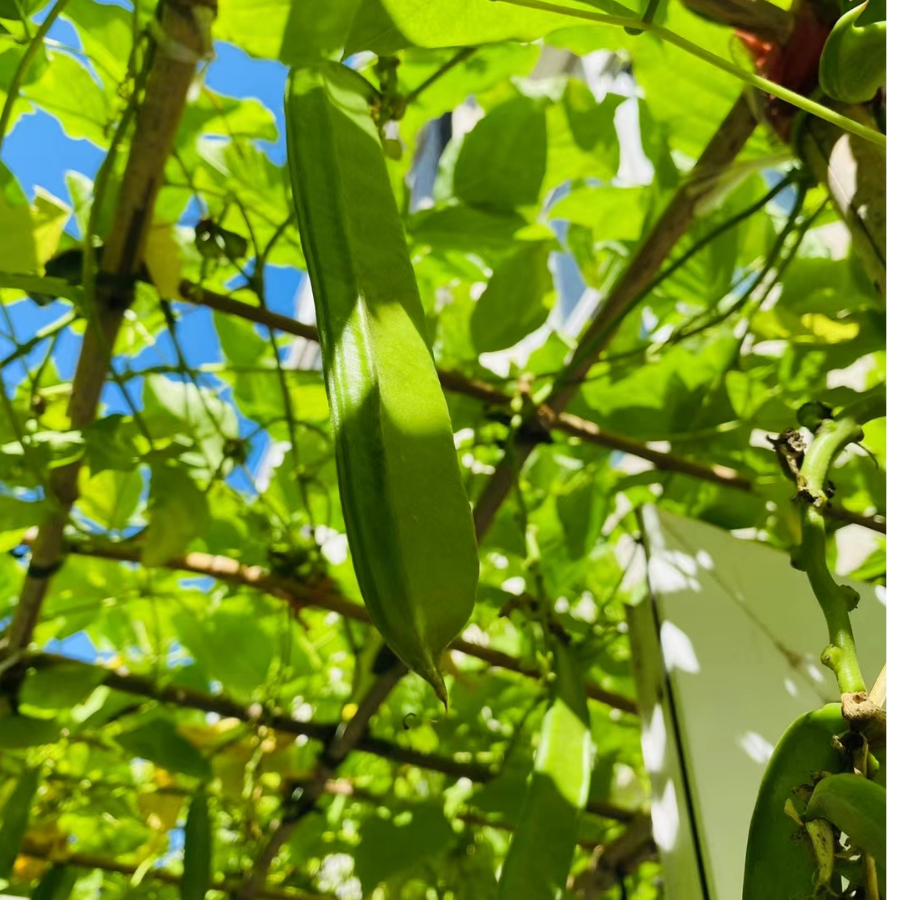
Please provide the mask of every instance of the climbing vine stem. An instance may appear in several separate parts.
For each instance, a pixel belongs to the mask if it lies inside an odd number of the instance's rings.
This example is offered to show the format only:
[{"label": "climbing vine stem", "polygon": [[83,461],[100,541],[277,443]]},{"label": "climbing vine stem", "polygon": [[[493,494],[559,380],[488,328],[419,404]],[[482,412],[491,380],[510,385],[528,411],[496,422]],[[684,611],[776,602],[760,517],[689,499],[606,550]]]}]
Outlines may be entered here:
[{"label": "climbing vine stem", "polygon": [[863,692],[867,689],[860,668],[849,612],[859,603],[859,594],[850,586],[837,584],[828,567],[825,520],[820,509],[826,504],[831,493],[828,472],[842,450],[849,444],[862,440],[865,422],[886,415],[886,396],[882,387],[869,393],[836,417],[824,414],[816,427],[814,439],[805,455],[797,477],[798,499],[802,504],[802,540],[797,563],[805,572],[826,620],[830,641],[822,655],[822,662],[833,671],[842,694]]}]

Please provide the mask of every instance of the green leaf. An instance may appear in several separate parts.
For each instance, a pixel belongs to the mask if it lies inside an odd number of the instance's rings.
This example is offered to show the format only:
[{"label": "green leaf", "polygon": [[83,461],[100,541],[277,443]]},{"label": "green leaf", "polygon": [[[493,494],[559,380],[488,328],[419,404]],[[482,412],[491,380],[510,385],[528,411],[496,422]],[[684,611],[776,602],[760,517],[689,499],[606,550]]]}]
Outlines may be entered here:
[{"label": "green leaf", "polygon": [[0,716],[0,748],[11,749],[16,749],[41,746],[48,744],[55,743],[59,738],[61,727],[55,720],[33,718],[22,715]]},{"label": "green leaf", "polygon": [[51,510],[47,501],[28,501],[0,494],[0,531],[6,531],[23,530],[41,523]]},{"label": "green leaf", "polygon": [[[177,613],[173,619],[181,639],[196,660],[205,670],[209,677],[221,682],[228,690],[242,694],[249,694],[266,683],[275,648],[274,638],[253,615],[250,606],[246,605],[242,613],[219,610],[203,619],[199,619],[187,611]],[[235,647],[240,647],[240,653],[235,652]]]},{"label": "green leaf", "polygon": [[224,357],[228,362],[237,366],[250,366],[258,364],[268,349],[268,343],[256,330],[253,323],[236,316],[213,312],[214,322]]},{"label": "green leaf", "polygon": [[84,50],[94,69],[106,86],[116,91],[125,79],[133,38],[132,13],[119,5],[99,3],[94,0],[68,0],[62,15],[76,27]]},{"label": "green leaf", "polygon": [[381,883],[410,870],[444,851],[454,839],[454,833],[438,805],[420,804],[409,813],[403,814],[393,821],[374,816],[366,820],[360,830],[360,843],[356,850],[355,874],[359,877],[364,895],[368,895]]},{"label": "green leaf", "polygon": [[279,56],[280,60],[287,65],[304,65],[323,58],[339,58],[361,0],[331,0],[326,4],[311,0],[294,0],[290,6],[290,12]]},{"label": "green leaf", "polygon": [[292,6],[292,0],[230,0],[221,5],[215,22],[215,35],[218,40],[226,41],[239,47],[252,56],[273,60],[279,58]]},{"label": "green leaf", "polygon": [[140,472],[136,470],[128,472],[106,470],[89,478],[82,477],[79,492],[78,507],[89,519],[110,530],[120,531],[126,528],[137,509],[143,492],[144,480]]},{"label": "green leaf", "polygon": [[[432,47],[453,47],[470,46],[508,40],[531,41],[553,30],[571,24],[571,19],[557,14],[533,11],[484,0],[431,0],[426,5],[419,0],[363,0],[347,41],[347,55],[367,50],[384,55],[409,46]],[[613,0],[595,0],[594,5],[606,11],[630,14],[633,10]]]},{"label": "green leaf", "polygon": [[38,186],[35,193],[35,200],[32,208],[33,236],[37,262],[41,268],[56,253],[63,230],[69,219],[72,211],[68,205]]},{"label": "green leaf", "polygon": [[642,188],[605,186],[599,187],[582,186],[569,193],[551,207],[549,213],[550,217],[590,227],[594,242],[611,241],[631,242],[639,239],[643,227],[645,212],[643,200],[644,192]]},{"label": "green leaf", "polygon": [[209,510],[206,496],[185,470],[172,466],[153,466],[150,487],[150,520],[144,539],[141,559],[144,566],[159,566],[174,556],[184,553],[192,540],[202,534],[209,521]]},{"label": "green leaf", "polygon": [[209,797],[205,794],[198,794],[192,798],[188,812],[184,832],[185,837],[184,850],[184,867],[180,887],[180,900],[204,900],[212,878],[212,828],[209,810]]},{"label": "green leaf", "polygon": [[4,164],[0,161],[0,231],[4,236],[0,246],[0,269],[16,272],[37,272],[38,266],[34,238],[32,231],[33,225],[30,205],[26,196],[15,177]]},{"label": "green leaf", "polygon": [[518,207],[534,205],[539,200],[547,162],[547,125],[542,102],[518,95],[494,108],[486,117],[477,123],[462,145],[454,173],[454,189],[457,196],[469,205],[496,212],[508,212]]},{"label": "green leaf", "polygon": [[48,55],[50,63],[46,71],[40,79],[22,90],[22,94],[56,118],[67,136],[74,139],[85,138],[100,146],[105,146],[109,137],[107,129],[113,119],[112,97],[99,86],[85,67],[73,57],[65,53],[51,51]]},{"label": "green leaf", "polygon": [[134,428],[120,413],[96,420],[83,431],[85,446],[84,457],[86,465],[94,476],[106,471],[131,472],[137,467],[137,454],[132,435]]},{"label": "green leaf", "polygon": [[583,677],[574,660],[570,648],[554,638],[555,695],[543,721],[540,744],[522,812],[500,877],[499,900],[552,900],[560,895],[565,886],[576,843],[579,814],[587,802],[593,758],[593,751]]},{"label": "green leaf", "polygon": [[471,331],[473,346],[478,353],[500,350],[512,346],[542,325],[546,319],[552,306],[553,282],[548,267],[549,245],[542,242],[528,244],[510,256],[496,268],[486,288],[478,300],[471,318]]},{"label": "green leaf", "polygon": [[84,701],[104,679],[105,673],[101,667],[87,665],[78,662],[61,660],[53,664],[29,671],[22,685],[19,696],[20,702],[39,709],[52,710],[68,710]]},{"label": "green leaf", "polygon": [[21,15],[29,16],[36,12],[48,4],[50,0],[0,0],[0,18],[12,20],[16,20],[20,19]]},{"label": "green leaf", "polygon": [[73,890],[79,875],[78,869],[73,866],[55,862],[46,872],[31,896],[31,900],[68,900]]},{"label": "green leaf", "polygon": [[188,741],[178,732],[174,723],[168,718],[159,717],[130,731],[119,734],[116,739],[125,751],[137,757],[143,758],[168,771],[180,773],[206,781],[211,777],[211,768],[208,760],[202,756],[195,746]]},{"label": "green leaf", "polygon": [[556,498],[557,513],[564,532],[567,550],[571,559],[580,559],[592,550],[601,528],[604,514],[608,503],[604,495],[603,488],[589,472],[583,472],[573,477],[563,486],[563,490]]},{"label": "green leaf", "polygon": [[546,188],[556,187],[571,179],[613,180],[619,168],[619,144],[615,121],[616,112],[624,98],[608,94],[601,103],[597,102],[592,91],[582,82],[572,79],[566,83],[561,102],[553,104],[547,109],[547,128],[549,137]]},{"label": "green leaf", "polygon": [[[39,771],[35,769],[27,769],[20,776],[13,791],[2,810],[2,819],[0,819],[0,879],[9,879],[20,847],[26,833],[39,781]],[[0,728],[6,721],[0,720]]]},{"label": "green leaf", "polygon": [[458,250],[478,253],[483,256],[508,251],[514,244],[516,233],[526,226],[525,218],[515,213],[483,211],[462,204],[439,209],[425,210],[412,217],[408,223],[408,230],[417,243],[428,245],[437,251]]}]

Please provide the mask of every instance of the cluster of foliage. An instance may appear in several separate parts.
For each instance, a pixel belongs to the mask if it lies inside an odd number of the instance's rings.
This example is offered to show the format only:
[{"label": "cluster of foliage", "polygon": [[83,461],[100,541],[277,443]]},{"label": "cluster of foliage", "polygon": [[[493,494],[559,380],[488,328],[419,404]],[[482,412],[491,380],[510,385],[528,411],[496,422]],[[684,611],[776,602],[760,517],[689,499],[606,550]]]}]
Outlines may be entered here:
[{"label": "cluster of foliage", "polygon": [[[0,411],[0,627],[14,621],[35,529],[61,516],[54,478],[77,472],[77,498],[65,514],[66,559],[33,575],[50,581],[27,652],[0,657],[0,801],[11,849],[0,831],[0,874],[17,894],[47,897],[174,897],[179,889],[185,826],[208,815],[213,884],[240,897],[492,898],[521,808],[549,696],[551,634],[565,633],[588,689],[594,763],[569,889],[585,898],[625,884],[630,898],[655,897],[660,877],[645,819],[650,790],[642,766],[625,610],[641,587],[624,577],[639,549],[637,507],[648,502],[790,549],[801,541],[793,493],[767,437],[795,425],[797,410],[811,398],[840,409],[885,380],[885,310],[825,189],[765,125],[758,127],[730,166],[692,179],[701,204],[611,329],[584,379],[565,381],[580,330],[616,287],[745,88],[741,81],[651,34],[486,0],[223,1],[211,30],[218,53],[295,65],[342,57],[373,84],[374,109],[450,412],[465,486],[475,506],[520,446],[521,425],[560,384],[574,393],[567,413],[536,433],[506,500],[479,530],[481,571],[475,613],[445,662],[450,710],[413,674],[391,686],[348,755],[323,778],[323,753],[385,674],[379,636],[367,622],[346,542],[324,384],[312,327],[277,319],[295,313],[291,288],[305,269],[276,112],[257,100],[223,95],[196,77],[163,170],[134,297],[121,322],[97,420],[72,428],[74,348],[94,325],[98,262],[82,250],[110,237],[127,163],[139,151],[132,127],[160,39],[155,3],[0,0],[0,137],[35,110],[54,116],[69,139],[86,139],[109,154],[95,179],[70,171],[68,200],[24,188],[0,161],[3,404]],[[828,530],[885,512],[885,426],[882,418],[865,424],[865,454],[844,453],[829,473],[844,518],[829,517]],[[442,149],[430,204],[413,206],[427,126],[461,108],[479,120]],[[654,21],[725,60],[736,53],[732,30],[664,1]],[[646,835],[604,875],[601,853],[638,828]],[[885,547],[878,537],[857,579],[883,579]],[[621,16],[641,13],[636,0],[593,4]],[[78,47],[51,38],[53,22],[71,25]],[[192,895],[197,875],[186,871],[181,896]],[[318,802],[298,816],[311,784]],[[621,148],[627,134],[639,135],[640,150]],[[582,299],[570,314],[571,282]]]}]

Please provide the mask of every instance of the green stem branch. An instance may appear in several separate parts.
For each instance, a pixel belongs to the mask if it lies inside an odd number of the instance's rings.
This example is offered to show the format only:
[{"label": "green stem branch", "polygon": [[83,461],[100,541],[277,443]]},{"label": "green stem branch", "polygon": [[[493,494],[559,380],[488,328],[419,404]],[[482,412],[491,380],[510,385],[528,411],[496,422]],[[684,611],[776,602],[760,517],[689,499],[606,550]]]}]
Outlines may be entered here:
[{"label": "green stem branch", "polygon": [[862,427],[866,422],[886,415],[886,393],[882,387],[873,391],[843,411],[838,418],[824,420],[816,432],[815,438],[805,456],[798,481],[798,485],[804,498],[817,507],[823,506],[829,499],[825,488],[828,472],[840,453],[848,444],[860,442],[864,436]]},{"label": "green stem branch", "polygon": [[804,570],[825,617],[829,635],[829,643],[822,655],[822,662],[834,672],[842,694],[866,691],[866,686],[861,672],[849,614],[859,601],[858,593],[847,585],[838,585],[828,568],[825,520],[820,509],[829,500],[826,488],[828,472],[841,451],[850,443],[862,440],[864,423],[886,415],[886,395],[883,387],[872,390],[856,403],[848,407],[836,418],[825,419],[817,429],[812,444],[805,455],[798,478],[799,497],[804,503],[802,515],[802,541],[797,563]]},{"label": "green stem branch", "polygon": [[827,623],[829,638],[829,643],[822,655],[822,663],[833,671],[842,694],[865,691],[866,687],[860,667],[849,613],[859,600],[858,593],[848,586],[837,584],[828,567],[826,559],[826,540],[825,521],[819,510],[812,506],[806,506],[803,512],[803,538],[798,563],[804,569]]}]

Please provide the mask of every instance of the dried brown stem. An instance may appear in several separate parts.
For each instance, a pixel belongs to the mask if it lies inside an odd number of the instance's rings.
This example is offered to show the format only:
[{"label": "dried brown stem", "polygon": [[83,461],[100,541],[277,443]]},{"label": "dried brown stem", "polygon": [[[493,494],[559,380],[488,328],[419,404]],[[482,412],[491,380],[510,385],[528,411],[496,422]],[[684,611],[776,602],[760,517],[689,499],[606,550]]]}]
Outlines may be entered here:
[{"label": "dried brown stem", "polygon": [[[213,713],[223,718],[234,719],[255,727],[263,726],[287,734],[306,737],[332,747],[332,753],[342,760],[353,749],[395,762],[441,773],[455,779],[465,778],[475,783],[486,783],[500,773],[496,768],[478,763],[417,751],[368,734],[362,726],[367,723],[360,719],[341,728],[337,724],[301,721],[281,711],[254,704],[248,707],[222,694],[211,694],[181,685],[159,684],[148,677],[100,666],[92,666],[103,671],[100,683],[114,690],[181,708]],[[28,653],[16,664],[19,670],[46,668],[61,664],[91,667],[90,663],[79,663],[67,657],[48,653]],[[592,801],[587,804],[587,811],[602,818],[625,822],[640,814],[603,801]],[[368,700],[369,705],[385,695],[373,691]],[[390,686],[388,682],[380,682],[377,689],[383,692]]]},{"label": "dried brown stem", "polygon": [[[257,566],[246,566],[236,560],[226,557],[196,552],[171,558],[163,567],[212,577],[225,582],[262,591],[287,602],[297,609],[312,607],[338,613],[343,617],[366,623],[371,621],[366,608],[341,595],[329,579],[308,583],[287,577],[275,575]],[[538,679],[542,676],[539,670],[506,653],[456,638],[450,645],[452,649],[481,660],[491,666],[515,672],[525,677]],[[139,545],[126,543],[72,542],[67,547],[68,552],[88,556],[126,562],[141,562],[141,549]],[[587,683],[586,690],[590,698],[626,712],[636,714],[638,708],[632,699],[606,690],[595,684]]]},{"label": "dried brown stem", "polygon": [[[132,877],[139,868],[145,868],[135,863],[124,862],[97,854],[54,850],[26,836],[21,851],[22,855],[75,867],[110,872]],[[305,891],[281,889],[273,887],[262,887],[255,896],[269,900],[334,900],[333,895],[310,893]],[[169,884],[180,885],[181,876],[168,870],[151,867],[142,873],[144,878]],[[238,883],[234,880],[224,879],[214,879],[211,883],[211,889],[227,893],[235,889]]]}]

